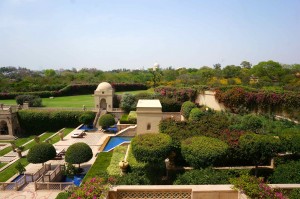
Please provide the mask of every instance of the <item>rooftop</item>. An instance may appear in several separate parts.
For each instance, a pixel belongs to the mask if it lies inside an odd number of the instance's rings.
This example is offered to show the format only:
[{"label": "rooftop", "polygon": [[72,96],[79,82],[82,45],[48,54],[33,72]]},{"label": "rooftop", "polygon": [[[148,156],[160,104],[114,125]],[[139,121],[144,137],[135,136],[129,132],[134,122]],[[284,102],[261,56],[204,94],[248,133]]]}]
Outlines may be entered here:
[{"label": "rooftop", "polygon": [[162,108],[160,101],[157,99],[141,99],[138,101],[137,108]]}]

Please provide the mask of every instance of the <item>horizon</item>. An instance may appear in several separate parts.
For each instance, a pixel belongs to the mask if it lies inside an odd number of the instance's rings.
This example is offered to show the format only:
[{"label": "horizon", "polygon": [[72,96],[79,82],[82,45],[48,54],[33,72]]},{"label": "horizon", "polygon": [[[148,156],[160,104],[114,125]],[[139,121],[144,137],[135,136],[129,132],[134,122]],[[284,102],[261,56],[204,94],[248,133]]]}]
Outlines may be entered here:
[{"label": "horizon", "polygon": [[249,61],[253,66],[262,61],[272,60],[285,64],[293,64],[300,63],[299,51],[300,45],[298,38],[300,34],[300,14],[298,10],[300,6],[300,2],[296,0],[284,1],[279,0],[262,2],[258,0],[247,2],[242,2],[235,0],[226,1],[216,0],[207,2],[192,0],[186,2],[170,0],[147,0],[101,1],[91,0],[87,1],[79,0],[52,1],[48,0],[2,0],[0,4],[0,52],[1,56],[0,67],[10,66],[27,68],[33,70],[55,69],[70,69],[95,68],[99,70],[108,71],[125,68],[131,70],[151,68],[157,61],[163,69],[171,66],[175,69],[183,67],[188,68],[200,68],[204,66],[213,67],[215,63],[220,63],[223,69],[226,65],[239,65],[243,61]]}]

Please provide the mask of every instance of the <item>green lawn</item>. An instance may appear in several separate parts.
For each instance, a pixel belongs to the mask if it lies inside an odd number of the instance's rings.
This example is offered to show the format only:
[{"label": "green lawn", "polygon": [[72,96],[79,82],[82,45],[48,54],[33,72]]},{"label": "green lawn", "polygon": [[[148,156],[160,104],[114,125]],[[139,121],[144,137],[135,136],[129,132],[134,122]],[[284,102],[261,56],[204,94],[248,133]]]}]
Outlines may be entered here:
[{"label": "green lawn", "polygon": [[18,163],[19,162],[25,166],[28,165],[28,162],[26,157],[24,157],[20,159],[11,165],[7,168],[0,172],[0,182],[5,182],[14,175],[18,172],[15,168],[15,167]]},{"label": "green lawn", "polygon": [[1,163],[0,161],[0,168],[1,168],[7,164],[8,163]]},{"label": "green lawn", "polygon": [[[54,99],[46,98],[42,98],[42,102],[43,106],[47,107],[60,108],[82,108],[84,104],[86,108],[93,108],[94,106],[94,97],[91,93],[90,95],[80,95],[74,96],[56,97],[52,98]],[[127,93],[135,94],[143,92],[154,93],[154,89],[147,89],[149,90],[130,91],[120,92],[116,92],[116,94],[120,94]],[[16,105],[16,101],[13,99],[9,100],[0,100],[0,104],[2,103],[8,105]]]}]

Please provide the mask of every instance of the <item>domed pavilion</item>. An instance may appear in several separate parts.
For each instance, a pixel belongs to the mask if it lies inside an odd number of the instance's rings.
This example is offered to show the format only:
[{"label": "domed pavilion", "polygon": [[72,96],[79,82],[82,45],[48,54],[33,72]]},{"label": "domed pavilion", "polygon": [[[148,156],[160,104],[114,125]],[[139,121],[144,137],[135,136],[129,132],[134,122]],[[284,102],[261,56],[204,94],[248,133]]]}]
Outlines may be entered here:
[{"label": "domed pavilion", "polygon": [[94,90],[95,107],[98,111],[98,109],[106,110],[109,112],[111,112],[113,108],[113,100],[114,90],[110,84],[106,82],[101,82],[103,83],[100,83],[95,91]]}]

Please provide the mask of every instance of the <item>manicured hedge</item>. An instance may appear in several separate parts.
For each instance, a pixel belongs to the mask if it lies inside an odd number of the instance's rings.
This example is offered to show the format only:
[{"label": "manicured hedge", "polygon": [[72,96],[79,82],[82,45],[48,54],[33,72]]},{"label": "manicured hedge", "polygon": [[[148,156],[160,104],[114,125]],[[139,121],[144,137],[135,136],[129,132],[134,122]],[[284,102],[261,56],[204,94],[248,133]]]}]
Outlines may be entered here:
[{"label": "manicured hedge", "polygon": [[[87,94],[93,94],[96,89],[98,85],[99,84],[72,84],[74,85],[69,85],[59,90],[44,91],[26,92],[18,92],[4,93],[0,93],[0,100],[9,99],[13,99],[17,97],[19,95],[34,95],[38,96],[42,98],[47,98],[52,96],[56,97],[63,96],[82,95]],[[114,88],[116,92],[121,91],[127,91],[142,90],[146,90],[148,89],[146,85],[145,84],[135,83],[111,83],[112,87]]]},{"label": "manicured hedge", "polygon": [[300,168],[300,161],[290,161],[290,162],[276,166],[276,167],[273,174],[272,175],[269,179],[271,183],[278,184],[298,184],[300,181],[300,172],[299,174]]},{"label": "manicured hedge", "polygon": [[226,143],[220,140],[215,138],[211,138],[203,136],[199,136],[201,137],[192,137],[187,139],[182,142],[181,147],[181,152],[185,160],[192,166],[196,168],[204,168],[213,165],[216,161],[217,160],[226,153],[229,147]]},{"label": "manicured hedge", "polygon": [[[18,111],[18,118],[22,131],[22,133],[29,135],[33,135],[33,134],[37,135],[43,132],[48,131],[56,131],[64,127],[71,128],[78,127],[76,126],[80,125],[79,118],[82,114],[86,114],[88,112],[86,111],[59,111],[39,110],[20,110],[22,111]],[[91,112],[88,113],[96,115],[94,114],[96,113]]]},{"label": "manicured hedge", "polygon": [[139,135],[133,138],[131,142],[133,155],[138,161],[143,162],[151,162],[149,163],[161,162],[165,159],[166,159],[169,154],[171,151],[171,137],[165,134],[142,134],[144,135]]}]

